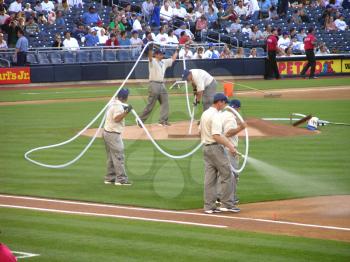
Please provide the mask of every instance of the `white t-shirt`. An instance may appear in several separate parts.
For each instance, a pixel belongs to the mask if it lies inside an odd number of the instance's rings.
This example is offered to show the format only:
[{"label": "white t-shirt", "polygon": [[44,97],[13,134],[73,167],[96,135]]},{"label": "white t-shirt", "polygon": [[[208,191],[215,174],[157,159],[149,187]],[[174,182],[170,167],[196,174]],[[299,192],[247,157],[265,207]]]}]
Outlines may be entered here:
[{"label": "white t-shirt", "polygon": [[67,39],[66,38],[63,42],[64,49],[65,48],[69,50],[77,50],[79,49],[79,45],[76,39],[72,37],[69,40]]},{"label": "white t-shirt", "polygon": [[[225,134],[231,129],[235,129],[238,127],[237,123],[236,118],[232,112],[228,111],[223,111],[221,114],[223,129],[223,133]],[[238,145],[238,139],[239,141],[238,135],[233,136],[228,138],[234,145],[236,148]]]},{"label": "white t-shirt", "polygon": [[151,62],[149,62],[149,79],[150,81],[163,82],[166,69],[171,66],[172,66],[173,62],[173,61],[171,58],[167,59],[163,59],[160,61],[156,60],[158,59],[153,58]]},{"label": "white t-shirt", "polygon": [[176,35],[170,36],[168,34],[168,38],[167,43],[170,44],[178,44],[179,43],[178,39]]},{"label": "white t-shirt", "polygon": [[182,58],[188,59],[192,59],[193,57],[193,52],[191,50],[187,50],[187,53],[186,51],[183,47],[179,52],[179,59],[184,59]]},{"label": "white t-shirt", "polygon": [[285,38],[281,37],[278,41],[278,47],[279,47],[283,49],[287,48],[290,44],[291,42],[290,38],[283,39]]},{"label": "white t-shirt", "polygon": [[123,106],[119,100],[115,100],[115,101],[111,103],[111,104],[107,110],[105,123],[104,125],[104,129],[109,132],[113,132],[122,133],[123,130],[125,125],[125,119],[119,122],[117,122],[113,119],[116,119],[114,118],[121,114],[125,111]]},{"label": "white t-shirt", "polygon": [[204,111],[201,117],[199,129],[200,130],[201,138],[202,143],[207,144],[217,143],[216,142],[213,138],[213,135],[221,135],[223,130],[221,118],[219,112],[216,108],[212,107],[211,107]]},{"label": "white t-shirt", "polygon": [[211,51],[211,50],[208,49],[207,52],[206,50],[203,56],[204,59],[218,59],[220,56],[219,52],[216,50]]},{"label": "white t-shirt", "polygon": [[139,20],[137,19],[136,19],[133,24],[133,30],[136,31],[142,31],[142,26]]},{"label": "white t-shirt", "polygon": [[13,12],[17,13],[21,11],[22,11],[22,3],[17,3],[19,2],[15,1],[11,3],[8,9],[8,12]]},{"label": "white t-shirt", "polygon": [[168,42],[168,35],[165,33],[161,34],[160,32],[154,39],[155,42],[162,44],[167,44]]},{"label": "white t-shirt", "polygon": [[173,17],[173,8],[169,6],[167,11],[163,5],[160,10],[160,18],[165,19],[163,20],[171,21]]},{"label": "white t-shirt", "polygon": [[53,11],[55,9],[54,4],[53,5],[52,1],[48,1],[46,4],[43,0],[41,3],[42,9],[44,11],[48,11],[46,12]]},{"label": "white t-shirt", "polygon": [[197,87],[197,91],[204,91],[207,86],[211,84],[214,79],[211,75],[204,70],[200,69],[191,69],[190,71],[192,75],[193,81]]},{"label": "white t-shirt", "polygon": [[105,44],[108,39],[108,36],[107,35],[103,35],[103,37],[102,35],[98,36],[100,45],[101,44]]},{"label": "white t-shirt", "polygon": [[242,6],[242,8],[239,7],[239,6],[236,6],[234,10],[235,10],[236,14],[237,13],[239,17],[243,15],[243,16],[247,15],[248,11],[246,7]]},{"label": "white t-shirt", "polygon": [[203,53],[200,55],[196,52],[193,56],[193,59],[203,59],[203,55],[204,57]]},{"label": "white t-shirt", "polygon": [[187,16],[187,12],[185,8],[181,7],[179,9],[175,8],[173,10],[173,15],[176,17],[185,18]]},{"label": "white t-shirt", "polygon": [[339,19],[336,19],[334,22],[336,27],[340,30],[343,31],[345,31],[347,26],[346,22]]}]

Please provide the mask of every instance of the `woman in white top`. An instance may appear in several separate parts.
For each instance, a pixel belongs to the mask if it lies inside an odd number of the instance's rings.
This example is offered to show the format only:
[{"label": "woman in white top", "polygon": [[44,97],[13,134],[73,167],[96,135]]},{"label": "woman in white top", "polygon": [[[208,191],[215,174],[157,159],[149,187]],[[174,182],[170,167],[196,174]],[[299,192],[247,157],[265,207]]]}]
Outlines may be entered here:
[{"label": "woman in white top", "polygon": [[250,51],[249,59],[250,58],[256,58],[257,56],[257,52],[256,48],[252,48]]},{"label": "woman in white top", "polygon": [[177,37],[174,33],[174,30],[172,29],[171,28],[168,32],[168,38],[167,43],[170,44],[178,44],[179,42]]},{"label": "woman in white top", "polygon": [[105,45],[106,41],[109,39],[107,35],[106,36],[106,32],[104,28],[103,27],[100,31],[100,35],[98,35],[99,41],[99,42],[101,45]]},{"label": "woman in white top", "polygon": [[197,50],[193,56],[192,59],[203,59],[205,49],[203,49],[205,48],[201,46],[197,48]]}]

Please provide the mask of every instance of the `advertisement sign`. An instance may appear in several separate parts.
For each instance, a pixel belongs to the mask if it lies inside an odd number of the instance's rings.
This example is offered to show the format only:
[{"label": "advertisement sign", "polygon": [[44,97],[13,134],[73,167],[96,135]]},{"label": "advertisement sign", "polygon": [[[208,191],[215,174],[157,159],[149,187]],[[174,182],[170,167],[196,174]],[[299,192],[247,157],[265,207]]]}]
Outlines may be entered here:
[{"label": "advertisement sign", "polygon": [[28,67],[19,67],[15,68],[0,68],[0,85],[3,84],[23,84],[30,83],[30,68]]},{"label": "advertisement sign", "polygon": [[350,73],[350,59],[346,59],[342,60],[342,72],[345,73]]},{"label": "advertisement sign", "polygon": [[[320,75],[318,74],[324,75],[331,74],[342,73],[342,62],[339,58],[338,60],[331,59],[327,60],[318,60],[316,61],[316,65],[315,74]],[[307,62],[308,61],[304,60],[302,61],[281,61],[277,62],[280,74],[283,75],[300,75],[300,73]],[[349,71],[350,73],[350,68]],[[307,74],[309,73],[308,71]]]}]

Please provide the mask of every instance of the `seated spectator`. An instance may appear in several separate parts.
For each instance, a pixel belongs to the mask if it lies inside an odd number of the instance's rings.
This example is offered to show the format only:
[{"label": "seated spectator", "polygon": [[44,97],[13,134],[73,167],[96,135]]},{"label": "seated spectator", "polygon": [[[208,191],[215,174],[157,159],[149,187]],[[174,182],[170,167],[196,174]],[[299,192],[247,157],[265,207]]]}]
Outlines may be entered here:
[{"label": "seated spectator", "polygon": [[37,13],[42,13],[43,10],[42,9],[41,2],[40,1],[36,1],[36,3],[34,7],[34,11]]},{"label": "seated spectator", "polygon": [[204,30],[207,31],[208,27],[208,22],[205,16],[206,15],[203,15],[199,17],[196,21],[195,28],[196,32],[200,32]]},{"label": "seated spectator", "polygon": [[230,26],[226,28],[226,30],[228,33],[235,34],[236,32],[240,32],[242,29],[242,25],[240,24],[240,20],[238,17]]},{"label": "seated spectator", "polygon": [[49,24],[51,25],[55,23],[56,19],[56,13],[54,11],[50,11],[48,14],[48,20],[47,18],[48,24]]},{"label": "seated spectator", "polygon": [[298,25],[302,23],[302,21],[299,15],[299,10],[294,10],[293,14],[290,20],[290,22],[294,23]]},{"label": "seated spectator", "polygon": [[175,3],[175,8],[173,8],[173,15],[175,18],[183,20],[187,20],[188,18],[188,14],[185,8],[181,7],[181,4],[179,0],[177,0]]},{"label": "seated spectator", "polygon": [[260,13],[259,17],[260,19],[264,19],[269,18],[269,11],[272,5],[270,0],[261,0],[263,1],[259,1]]},{"label": "seated spectator", "polygon": [[283,56],[289,57],[293,56],[292,47],[287,47],[284,51],[285,55]]},{"label": "seated spectator", "polygon": [[193,58],[193,54],[191,50],[190,49],[190,45],[186,44],[184,48],[181,48],[180,52],[179,50],[179,59],[191,59]]},{"label": "seated spectator", "polygon": [[232,5],[228,7],[222,15],[220,19],[222,20],[234,22],[237,18],[238,16],[236,12],[234,10]]},{"label": "seated spectator", "polygon": [[49,12],[54,11],[55,7],[52,1],[47,0],[43,0],[41,3],[42,11]]},{"label": "seated spectator", "polygon": [[110,39],[107,40],[105,44],[107,46],[115,47],[119,46],[119,44],[116,34],[112,33],[111,35],[110,33]]},{"label": "seated spectator", "polygon": [[95,27],[92,28],[95,28],[97,31],[97,36],[99,37],[101,34],[101,30],[104,29],[103,23],[101,20],[97,22]]},{"label": "seated spectator", "polygon": [[4,39],[4,34],[2,33],[0,33],[0,49],[7,49],[8,47],[6,41]]},{"label": "seated spectator", "polygon": [[5,28],[7,35],[7,44],[9,48],[14,48],[18,39],[17,33],[20,28],[18,25],[18,21],[16,20],[12,20],[9,22],[9,26]]},{"label": "seated spectator", "polygon": [[186,31],[182,31],[180,35],[179,42],[179,44],[191,44],[192,42],[191,38],[186,34]]},{"label": "seated spectator", "polygon": [[337,28],[334,22],[334,20],[332,16],[327,16],[325,20],[325,30],[330,31],[337,31]]},{"label": "seated spectator", "polygon": [[179,42],[177,37],[174,33],[174,30],[172,29],[171,28],[168,32],[168,38],[167,43],[170,44],[178,44]]},{"label": "seated spectator", "polygon": [[294,28],[290,28],[289,33],[289,35],[291,39],[295,37],[296,37],[297,33],[296,28],[292,27]]},{"label": "seated spectator", "polygon": [[121,21],[119,23],[119,30],[122,31],[130,31],[132,30],[132,26],[128,21],[126,15],[122,15]]},{"label": "seated spectator", "polygon": [[277,10],[275,6],[271,6],[271,8],[269,10],[269,15],[268,19],[271,20],[278,20],[279,18],[279,14],[278,16]]},{"label": "seated spectator", "polygon": [[4,25],[5,24],[5,20],[6,21],[11,17],[7,14],[6,13],[6,9],[2,7],[0,7],[0,26]]},{"label": "seated spectator", "polygon": [[278,41],[278,47],[283,50],[284,50],[289,47],[290,47],[292,43],[289,35],[288,32],[283,32],[282,36]]},{"label": "seated spectator", "polygon": [[164,5],[161,7],[160,12],[160,17],[161,21],[168,23],[169,22],[173,19],[173,9],[170,5],[169,1],[164,1]]},{"label": "seated spectator", "polygon": [[23,30],[24,30],[26,22],[24,17],[21,16],[17,18],[17,23],[18,21],[17,26],[19,27]]},{"label": "seated spectator", "polygon": [[140,54],[142,49],[143,43],[143,41],[138,37],[139,35],[138,30],[137,32],[136,30],[132,32],[132,37],[130,39],[130,43],[132,47],[131,54],[132,52],[132,58],[137,59],[137,58]]},{"label": "seated spectator", "polygon": [[324,43],[320,45],[319,49],[316,53],[316,55],[325,55],[330,54],[330,52],[325,44]]},{"label": "seated spectator", "polygon": [[113,20],[109,23],[108,28],[108,30],[112,30],[116,28],[118,28],[119,31],[119,22],[121,22],[121,17],[122,19],[121,15],[116,15],[118,16],[115,16]]},{"label": "seated spectator", "polygon": [[178,36],[179,39],[181,36],[181,32],[185,31],[186,35],[192,40],[194,37],[194,36],[191,31],[192,30],[187,29],[187,27],[186,23],[182,23],[180,26],[180,28],[177,28],[175,31],[175,35]]},{"label": "seated spectator", "polygon": [[335,25],[338,30],[343,31],[347,30],[349,28],[345,21],[344,20],[344,16],[342,15],[338,15],[337,19],[334,22]]},{"label": "seated spectator", "polygon": [[163,25],[160,29],[159,33],[158,34],[155,38],[154,41],[160,44],[167,44],[168,38],[168,36],[166,32],[166,27],[164,26]]},{"label": "seated spectator", "polygon": [[46,25],[48,22],[46,18],[43,13],[42,13],[38,15],[37,23],[39,24]]},{"label": "seated spectator", "polygon": [[233,57],[236,58],[245,58],[244,50],[243,47],[239,47],[237,50],[237,52],[235,56]]},{"label": "seated spectator", "polygon": [[305,23],[310,23],[310,19],[308,15],[306,13],[304,9],[301,9],[299,12],[299,16],[302,22]]},{"label": "seated spectator", "polygon": [[[143,46],[144,46],[149,42],[154,41],[152,35],[154,33],[152,33],[148,31],[146,31],[145,36],[142,41],[143,41]],[[149,50],[145,50],[145,53],[148,53],[148,51]],[[146,48],[148,49],[148,47]]]},{"label": "seated spectator", "polygon": [[214,0],[208,0],[208,3],[202,7],[204,7],[204,13],[208,13],[209,12],[209,8],[213,8],[215,13],[217,14],[218,12],[218,8],[217,8],[215,3]]},{"label": "seated spectator", "polygon": [[197,19],[203,16],[205,16],[204,9],[202,6],[197,10],[196,10],[195,14],[195,18]]},{"label": "seated spectator", "polygon": [[305,37],[307,36],[306,31],[305,33],[305,28],[300,28],[299,31],[296,36],[298,42],[303,42]]},{"label": "seated spectator", "polygon": [[204,53],[204,47],[200,46],[201,47],[198,47],[195,53],[192,58],[193,59],[203,59]]},{"label": "seated spectator", "polygon": [[62,48],[63,44],[62,42],[61,35],[58,33],[56,33],[55,36],[55,40],[52,46],[53,47],[58,48]]},{"label": "seated spectator", "polygon": [[271,25],[267,24],[265,27],[265,29],[263,33],[262,32],[263,38],[265,41],[267,38],[271,33],[272,28]]},{"label": "seated spectator", "polygon": [[25,13],[26,17],[32,16],[32,14],[35,14],[34,10],[32,9],[30,3],[26,3],[25,5],[25,9],[24,7],[23,12]]},{"label": "seated spectator", "polygon": [[241,30],[243,34],[247,34],[250,35],[252,31],[251,28],[252,27],[248,24],[245,24],[242,29],[243,30]]},{"label": "seated spectator", "polygon": [[121,31],[120,36],[119,40],[118,38],[119,46],[130,46],[131,44],[129,37],[128,39],[127,36],[126,31]]},{"label": "seated spectator", "polygon": [[62,11],[57,11],[56,14],[56,26],[61,28],[64,27],[65,27],[65,20],[64,20]]},{"label": "seated spectator", "polygon": [[37,23],[36,24],[33,17],[29,17],[25,27],[25,32],[30,36],[32,36],[39,32],[39,27]]},{"label": "seated spectator", "polygon": [[99,44],[104,46],[106,43],[108,39],[108,36],[106,35],[106,31],[103,27],[100,31],[100,34],[98,34]]},{"label": "seated spectator", "polygon": [[238,4],[234,9],[240,19],[245,20],[247,19],[248,14],[248,10],[243,4],[243,0],[239,0],[238,3]]},{"label": "seated spectator", "polygon": [[79,46],[78,42],[75,38],[71,37],[71,33],[68,31],[66,31],[65,34],[65,40],[63,41],[63,45],[65,49],[75,51],[73,50],[78,50],[79,48]]},{"label": "seated spectator", "polygon": [[140,14],[136,14],[135,21],[134,19],[133,25],[132,27],[133,31],[136,31],[141,32],[142,31],[142,27],[141,23],[142,19],[142,15]]},{"label": "seated spectator", "polygon": [[152,30],[150,26],[146,26],[145,29],[145,33],[142,38],[143,39],[147,38],[147,34],[148,32],[151,33],[152,39],[155,39],[156,37],[154,33],[153,34]]},{"label": "seated spectator", "polygon": [[9,6],[8,6],[6,2],[5,4],[5,0],[0,0],[0,9],[1,7],[4,8],[6,10],[7,10]]},{"label": "seated spectator", "polygon": [[101,19],[98,13],[96,13],[96,11],[95,7],[91,6],[90,5],[88,12],[85,12],[82,17],[82,22],[86,25],[96,24],[97,22],[101,20]]},{"label": "seated spectator", "polygon": [[[248,16],[252,18],[253,22],[254,21],[258,20],[259,16],[260,8],[258,2],[258,0],[248,0],[247,6],[248,12]],[[245,1],[244,1],[245,3],[247,2]]]},{"label": "seated spectator", "polygon": [[293,53],[302,53],[306,50],[304,50],[304,45],[303,41],[298,41],[296,37],[293,37],[291,40],[291,45]]},{"label": "seated spectator", "polygon": [[22,11],[23,7],[22,6],[22,0],[16,0],[14,1],[10,4],[10,5],[8,9],[8,12],[18,13],[18,12]]},{"label": "seated spectator", "polygon": [[70,11],[70,7],[67,0],[60,0],[62,1],[58,1],[57,7],[57,11],[60,11],[66,13]]},{"label": "seated spectator", "polygon": [[85,46],[89,47],[96,46],[99,44],[99,39],[97,35],[97,29],[93,28],[92,27],[89,31],[89,32],[83,39],[82,37],[82,42],[84,42]]},{"label": "seated spectator", "polygon": [[225,45],[222,52],[221,51],[220,58],[222,59],[226,59],[233,58],[234,56],[230,46],[225,44]]},{"label": "seated spectator", "polygon": [[208,14],[207,12],[206,16],[208,23],[208,27],[211,28],[218,28],[218,17],[216,12],[215,11],[213,7],[209,7],[208,10]]},{"label": "seated spectator", "polygon": [[68,0],[68,3],[69,7],[77,7],[82,8],[84,5],[83,0]]},{"label": "seated spectator", "polygon": [[251,28],[251,33],[249,35],[249,39],[253,41],[262,40],[264,39],[264,37],[262,33],[256,25],[253,25]]},{"label": "seated spectator", "polygon": [[152,14],[154,9],[154,5],[152,1],[151,0],[147,0],[142,3],[142,13],[145,18],[146,21],[150,21],[151,17]]},{"label": "seated spectator", "polygon": [[257,56],[257,52],[256,48],[252,48],[250,51],[249,59],[250,58],[255,58],[259,56]]},{"label": "seated spectator", "polygon": [[86,33],[86,29],[84,25],[80,23],[81,24],[78,24],[77,28],[74,29],[72,34],[74,38],[78,40],[79,42],[83,42],[82,41],[81,39],[85,36],[87,32]]},{"label": "seated spectator", "polygon": [[203,58],[204,59],[218,59],[220,56],[219,52],[215,49],[215,47],[213,43],[209,43],[208,47],[210,48],[204,53]]}]

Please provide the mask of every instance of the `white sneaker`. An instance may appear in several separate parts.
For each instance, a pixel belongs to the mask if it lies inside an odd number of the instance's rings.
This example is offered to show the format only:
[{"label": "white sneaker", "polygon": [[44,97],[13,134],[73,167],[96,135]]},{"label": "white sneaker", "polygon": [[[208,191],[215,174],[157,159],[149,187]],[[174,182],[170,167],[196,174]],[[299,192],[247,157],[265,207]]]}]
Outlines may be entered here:
[{"label": "white sneaker", "polygon": [[237,207],[235,207],[229,208],[222,207],[218,209],[223,212],[231,212],[236,213],[240,212],[240,209]]},{"label": "white sneaker", "polygon": [[209,214],[217,213],[221,213],[221,210],[219,209],[213,209],[209,210],[205,210],[204,213]]}]

